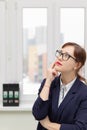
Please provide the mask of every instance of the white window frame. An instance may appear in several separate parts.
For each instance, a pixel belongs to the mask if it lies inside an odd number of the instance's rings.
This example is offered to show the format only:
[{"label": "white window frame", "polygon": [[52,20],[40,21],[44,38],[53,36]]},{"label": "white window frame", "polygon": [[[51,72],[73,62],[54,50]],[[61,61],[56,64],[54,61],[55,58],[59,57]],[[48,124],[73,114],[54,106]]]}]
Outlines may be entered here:
[{"label": "white window frame", "polygon": [[[18,18],[19,30],[17,31],[20,35],[19,39],[20,38],[18,43],[21,45],[19,45],[22,51],[22,49],[22,44],[19,43],[23,43],[22,40],[22,35],[21,28],[23,27],[22,22],[22,18],[21,20],[22,16],[22,11],[23,7],[26,8],[47,8],[48,13],[47,16],[48,16],[47,21],[47,29],[48,41],[47,46],[48,48],[48,43],[50,43],[49,46],[50,44],[49,51],[47,47],[47,52],[49,52],[48,61],[47,60],[48,64],[50,62],[51,64],[52,57],[50,60],[49,56],[52,56],[53,58],[52,53],[53,52],[54,54],[54,51],[52,49],[53,43],[52,45],[53,41],[53,34],[52,36],[53,32],[53,20],[52,20],[53,18],[49,16],[53,16],[52,13],[53,15],[52,8],[52,3],[51,5],[49,0],[41,0],[43,1],[39,0],[34,1],[36,0],[29,1],[29,0],[28,1],[26,0],[24,1],[22,0],[20,4],[20,2],[17,2],[18,6],[17,10],[18,12],[17,11]],[[33,94],[29,95],[23,95],[23,91],[22,93],[21,100],[33,102],[31,101],[34,101],[37,96],[38,95]],[[20,72],[22,72],[23,68],[23,66],[20,67],[20,62],[19,62],[19,66],[18,67]],[[23,59],[22,54],[22,52],[21,52],[20,56],[18,61],[21,61],[19,60],[22,59]],[[20,76],[22,80],[22,73],[20,73],[21,74]],[[52,51],[50,51],[51,49]]]}]

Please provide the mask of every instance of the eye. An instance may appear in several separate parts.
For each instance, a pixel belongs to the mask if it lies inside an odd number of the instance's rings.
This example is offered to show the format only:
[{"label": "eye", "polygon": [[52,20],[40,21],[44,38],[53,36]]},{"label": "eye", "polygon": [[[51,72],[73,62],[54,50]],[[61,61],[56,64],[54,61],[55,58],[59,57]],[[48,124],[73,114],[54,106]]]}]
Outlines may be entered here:
[{"label": "eye", "polygon": [[67,53],[64,53],[65,58],[66,57],[70,57],[69,56]]},{"label": "eye", "polygon": [[65,60],[69,59],[69,55],[67,53],[63,53],[63,56],[64,60]]}]

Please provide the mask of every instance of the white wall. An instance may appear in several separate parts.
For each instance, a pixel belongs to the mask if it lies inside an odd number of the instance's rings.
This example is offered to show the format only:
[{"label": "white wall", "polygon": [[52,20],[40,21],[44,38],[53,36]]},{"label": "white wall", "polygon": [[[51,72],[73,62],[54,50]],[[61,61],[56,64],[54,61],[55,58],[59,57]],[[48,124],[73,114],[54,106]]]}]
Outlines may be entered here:
[{"label": "white wall", "polygon": [[37,120],[36,122],[31,112],[29,111],[30,112],[26,111],[9,111],[11,112],[7,111],[0,111],[0,130],[36,130],[37,122]]}]

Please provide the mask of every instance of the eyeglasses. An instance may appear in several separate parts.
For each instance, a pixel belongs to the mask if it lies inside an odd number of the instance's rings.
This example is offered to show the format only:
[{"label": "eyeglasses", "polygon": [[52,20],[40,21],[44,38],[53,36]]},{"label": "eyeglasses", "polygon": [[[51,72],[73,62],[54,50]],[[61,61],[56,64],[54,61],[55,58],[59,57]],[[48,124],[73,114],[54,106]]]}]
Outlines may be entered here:
[{"label": "eyeglasses", "polygon": [[65,62],[66,61],[70,58],[74,59],[76,62],[76,58],[72,57],[70,54],[66,53],[64,53],[60,50],[56,50],[55,56],[58,58],[58,57],[62,56],[62,58]]}]

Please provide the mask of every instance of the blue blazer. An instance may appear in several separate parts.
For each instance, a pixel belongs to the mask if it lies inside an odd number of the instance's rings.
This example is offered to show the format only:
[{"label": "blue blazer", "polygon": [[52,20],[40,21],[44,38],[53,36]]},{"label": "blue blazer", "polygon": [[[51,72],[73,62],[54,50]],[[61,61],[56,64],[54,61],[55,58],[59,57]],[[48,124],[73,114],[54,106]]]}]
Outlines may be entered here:
[{"label": "blue blazer", "polygon": [[[60,123],[61,125],[60,130],[87,130],[87,86],[77,78],[73,85],[67,94],[62,102],[58,108],[58,104],[59,97],[60,85],[60,77],[56,77],[51,84],[50,92],[49,96],[49,100],[45,101],[42,100],[38,94],[38,96],[33,106],[32,111],[33,114],[36,120],[39,120],[37,121],[44,119],[48,114],[50,121],[57,123]],[[42,127],[39,121],[37,128],[37,130],[46,130],[43,126]],[[39,94],[42,89],[44,85],[45,81],[44,79],[39,90]]]}]

